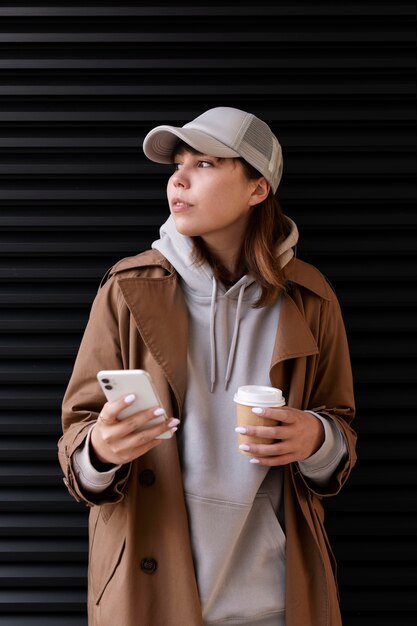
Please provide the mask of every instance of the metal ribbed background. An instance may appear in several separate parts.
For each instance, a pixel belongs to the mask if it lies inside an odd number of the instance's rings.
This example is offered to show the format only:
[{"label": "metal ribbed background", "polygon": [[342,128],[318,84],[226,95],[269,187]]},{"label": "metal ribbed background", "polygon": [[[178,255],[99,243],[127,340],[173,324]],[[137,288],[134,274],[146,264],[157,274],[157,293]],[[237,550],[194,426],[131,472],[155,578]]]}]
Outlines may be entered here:
[{"label": "metal ribbed background", "polygon": [[199,6],[156,2],[145,8],[136,3],[96,2],[77,7],[66,1],[43,5],[14,2],[0,9],[0,626],[85,626],[87,540],[85,508],[73,502],[64,488],[56,458],[56,443],[60,433],[60,403],[100,276],[116,259],[147,248],[167,214],[164,191],[166,170],[146,161],[139,148],[144,134],[157,123],[182,124],[211,106],[235,106],[254,112],[270,123],[283,144],[285,169],[280,201],[302,231],[298,256],[316,264],[331,279],[341,300],[350,341],[358,401],[359,463],[346,490],[328,504],[328,527],[339,564],[345,626],[407,626],[415,621],[416,545],[415,453],[417,434],[414,393],[416,376],[415,166],[414,137],[414,2],[304,2],[296,1],[280,6]]}]

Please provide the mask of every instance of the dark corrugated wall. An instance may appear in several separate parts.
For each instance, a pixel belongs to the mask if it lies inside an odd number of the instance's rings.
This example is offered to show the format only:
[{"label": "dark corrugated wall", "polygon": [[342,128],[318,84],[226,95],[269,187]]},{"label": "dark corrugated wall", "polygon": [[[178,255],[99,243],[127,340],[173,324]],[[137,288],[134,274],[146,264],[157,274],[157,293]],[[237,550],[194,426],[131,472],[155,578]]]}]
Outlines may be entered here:
[{"label": "dark corrugated wall", "polygon": [[416,330],[414,92],[414,2],[319,2],[312,4],[295,1],[284,5],[227,7],[211,3],[208,7],[156,2],[144,8],[138,2],[89,2],[77,7],[66,1],[46,4],[13,2],[0,7],[0,323],[0,483],[0,626],[86,626],[87,510],[72,501],[63,485],[56,457],[56,443],[60,433],[60,402],[100,276],[116,259],[147,248],[167,214],[164,191],[166,171],[146,161],[139,147],[145,132],[158,123],[182,124],[211,106],[235,106],[253,111],[270,123],[283,144],[285,168],[281,199],[286,212],[298,223],[302,235],[298,256],[316,264],[334,284],[343,307],[351,348],[358,400],[359,463],[345,492],[328,503],[328,528],[338,560],[345,626],[407,626],[415,621],[416,548],[415,389]]}]

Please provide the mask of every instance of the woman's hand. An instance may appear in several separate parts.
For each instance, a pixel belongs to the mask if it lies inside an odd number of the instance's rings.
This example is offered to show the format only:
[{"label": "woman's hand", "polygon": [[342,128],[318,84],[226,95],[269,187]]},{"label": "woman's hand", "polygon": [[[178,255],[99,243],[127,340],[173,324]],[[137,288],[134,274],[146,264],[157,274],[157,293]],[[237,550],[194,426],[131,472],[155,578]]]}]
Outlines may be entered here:
[{"label": "woman's hand", "polygon": [[128,463],[144,454],[162,443],[165,439],[155,439],[160,435],[170,430],[174,432],[180,421],[173,418],[162,423],[147,429],[143,429],[147,422],[164,413],[163,408],[157,407],[138,412],[122,420],[117,419],[120,412],[132,403],[135,398],[133,394],[113,402],[106,402],[93,428],[90,441],[92,460],[96,459],[101,464],[112,464],[119,465]]},{"label": "woman's hand", "polygon": [[[271,419],[271,426],[252,426],[238,427],[237,432],[246,435],[278,440],[269,444],[258,444],[250,443],[241,445],[240,449],[248,452],[254,456],[249,462],[267,466],[278,466],[306,459],[316,452],[324,442],[324,429],[320,420],[311,413],[288,407],[280,408],[255,408],[255,413],[262,416]],[[276,421],[275,425],[272,420]]]}]

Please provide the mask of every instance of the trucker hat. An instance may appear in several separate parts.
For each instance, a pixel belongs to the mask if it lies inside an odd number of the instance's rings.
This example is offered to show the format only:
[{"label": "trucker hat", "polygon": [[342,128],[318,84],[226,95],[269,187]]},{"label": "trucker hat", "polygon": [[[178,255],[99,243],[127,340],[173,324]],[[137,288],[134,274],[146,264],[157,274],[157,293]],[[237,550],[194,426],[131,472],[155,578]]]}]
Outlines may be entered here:
[{"label": "trucker hat", "polygon": [[281,147],[276,137],[266,123],[254,115],[239,109],[228,107],[217,107],[208,110],[182,127],[163,125],[155,127],[146,136],[143,143],[143,150],[146,156],[151,160],[158,163],[172,163],[175,145],[181,140],[199,152],[221,158],[240,157],[244,159],[262,174],[270,184],[274,193],[277,191],[282,174],[283,161]]}]

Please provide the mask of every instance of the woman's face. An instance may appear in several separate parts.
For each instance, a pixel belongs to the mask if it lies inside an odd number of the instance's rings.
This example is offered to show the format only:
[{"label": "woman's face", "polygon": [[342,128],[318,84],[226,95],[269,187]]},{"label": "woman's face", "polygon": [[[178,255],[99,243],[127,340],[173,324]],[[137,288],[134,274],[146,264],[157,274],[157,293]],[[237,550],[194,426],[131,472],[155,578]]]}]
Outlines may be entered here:
[{"label": "woman's face", "polygon": [[251,207],[261,201],[256,192],[262,177],[258,180],[247,180],[242,165],[237,159],[228,158],[222,159],[199,153],[195,154],[184,149],[175,156],[175,171],[168,180],[167,191],[169,205],[177,230],[182,234],[188,236],[201,236],[208,245],[213,247],[224,246],[242,239]]}]

